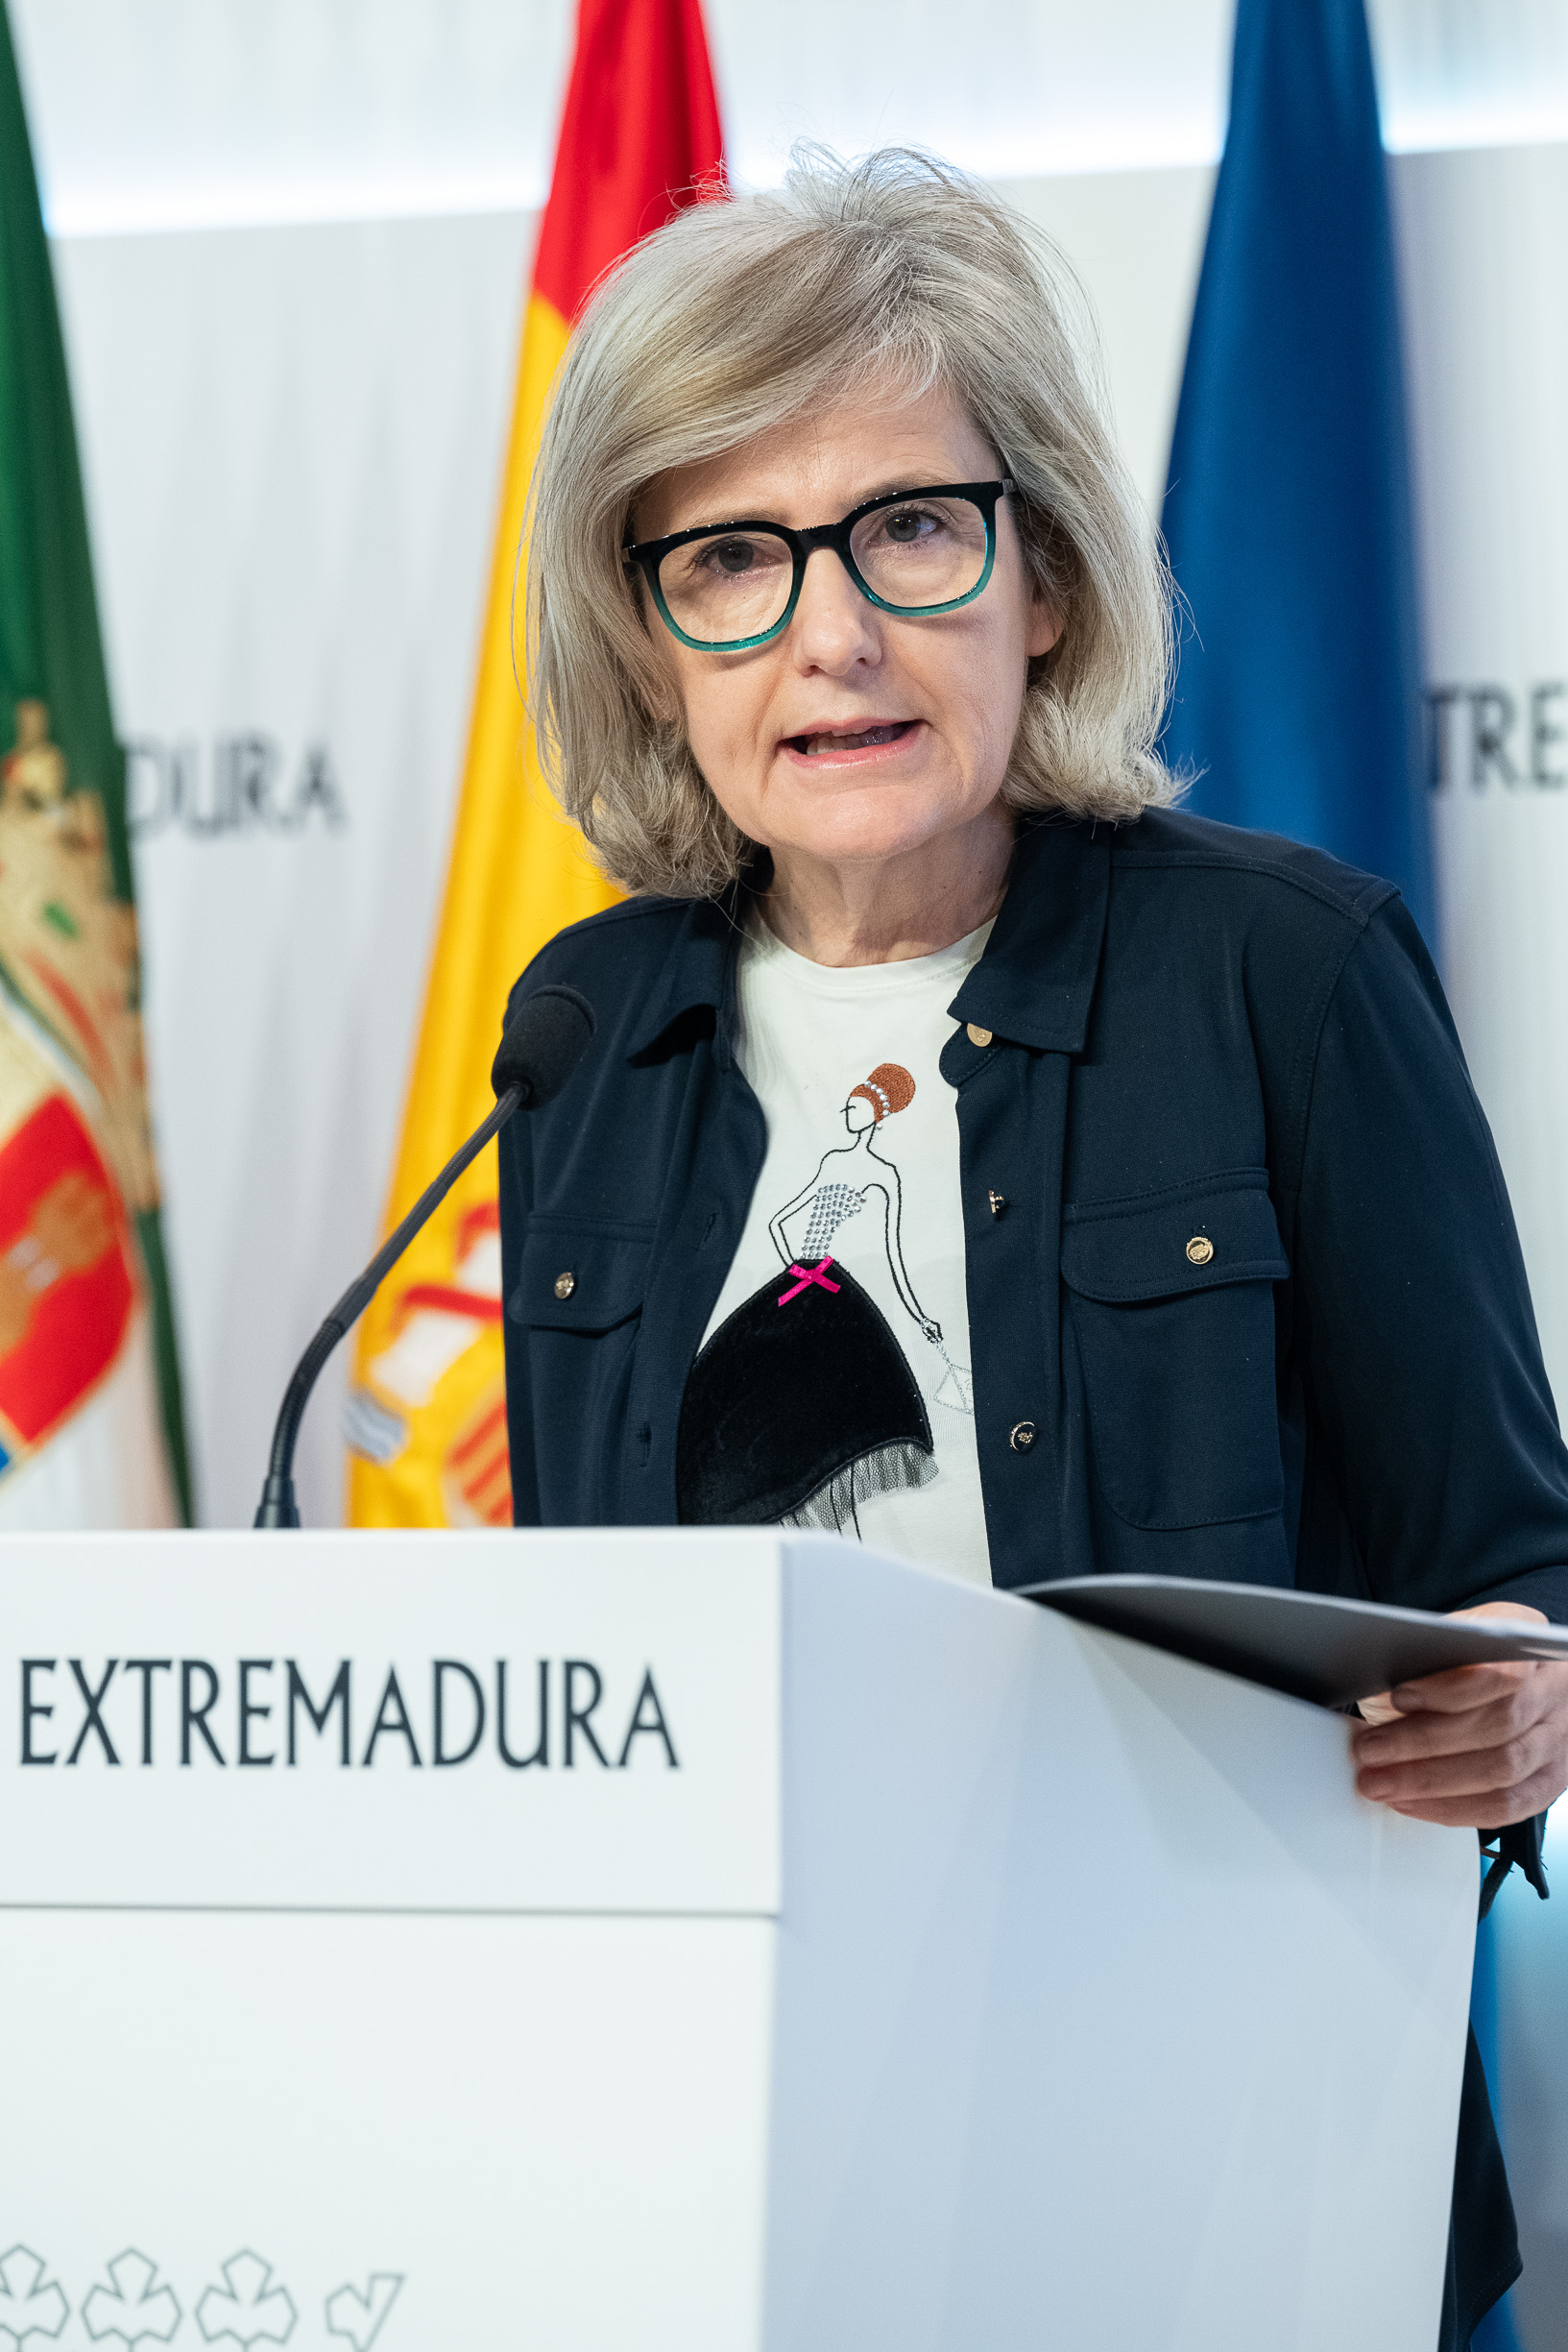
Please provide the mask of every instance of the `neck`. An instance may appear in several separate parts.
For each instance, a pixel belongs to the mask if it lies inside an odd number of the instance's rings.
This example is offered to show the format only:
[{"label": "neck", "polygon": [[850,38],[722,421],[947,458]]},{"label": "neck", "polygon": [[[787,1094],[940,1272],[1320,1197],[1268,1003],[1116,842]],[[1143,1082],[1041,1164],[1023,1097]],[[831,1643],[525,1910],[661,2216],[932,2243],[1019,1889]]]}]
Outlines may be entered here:
[{"label": "neck", "polygon": [[852,862],[826,861],[792,847],[772,846],[773,881],[760,901],[767,925],[785,945],[811,961],[833,968],[905,960],[935,953],[963,938],[996,914],[1004,896],[1015,834],[1014,815],[998,800],[968,824],[891,859]]}]

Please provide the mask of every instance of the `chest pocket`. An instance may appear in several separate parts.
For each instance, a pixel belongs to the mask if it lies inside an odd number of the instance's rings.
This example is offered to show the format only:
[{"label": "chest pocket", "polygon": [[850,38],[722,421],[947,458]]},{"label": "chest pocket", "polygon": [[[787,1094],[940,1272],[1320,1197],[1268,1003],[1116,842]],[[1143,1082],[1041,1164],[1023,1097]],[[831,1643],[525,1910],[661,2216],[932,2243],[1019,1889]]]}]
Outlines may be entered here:
[{"label": "chest pocket", "polygon": [[1128,1524],[1147,1530],[1188,1528],[1270,1515],[1282,1507],[1283,1486],[1275,1398],[1273,1283],[1289,1275],[1264,1169],[1241,1169],[1130,1201],[1083,1204],[1064,1210],[1061,1270],[1083,1370],[1096,1477],[1106,1502]]},{"label": "chest pocket", "polygon": [[531,1220],[520,1255],[519,1278],[506,1303],[512,1321],[532,1328],[590,1334],[610,1331],[640,1311],[653,1227],[582,1223],[556,1217]]},{"label": "chest pocket", "polygon": [[541,1517],[546,1525],[596,1523],[621,1515],[612,1499],[621,1493],[629,1391],[636,1356],[654,1228],[539,1216],[530,1221],[519,1254],[518,1276],[505,1303],[508,1322],[519,1329],[527,1366],[534,1442],[534,1467]]}]

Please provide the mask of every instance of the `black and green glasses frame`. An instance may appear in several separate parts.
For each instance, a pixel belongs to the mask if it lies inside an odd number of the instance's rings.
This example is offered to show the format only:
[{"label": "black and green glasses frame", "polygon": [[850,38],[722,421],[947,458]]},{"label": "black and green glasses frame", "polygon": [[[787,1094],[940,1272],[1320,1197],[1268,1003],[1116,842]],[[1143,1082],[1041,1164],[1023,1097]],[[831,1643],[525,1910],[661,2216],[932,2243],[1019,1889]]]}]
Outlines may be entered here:
[{"label": "black and green glasses frame", "polygon": [[[996,508],[998,499],[1015,489],[1011,476],[989,481],[932,485],[883,495],[862,502],[838,521],[797,531],[771,520],[756,519],[697,526],[655,540],[622,545],[623,560],[641,570],[654,602],[666,627],[679,642],[695,650],[729,652],[748,650],[771,642],[787,628],[800,599],[808,559],[819,549],[828,548],[836,554],[862,595],[878,609],[899,616],[936,616],[960,609],[981,595],[993,572],[996,549]],[[985,555],[979,577],[963,594],[941,603],[910,606],[892,603],[876,593],[861,574],[852,552],[852,532],[868,515],[883,509],[934,497],[965,498],[979,511],[985,527]],[[779,618],[762,632],[736,640],[714,641],[694,638],[683,629],[670,613],[660,581],[660,565],[672,550],[699,540],[748,531],[766,532],[789,546],[794,567],[789,597]]]}]

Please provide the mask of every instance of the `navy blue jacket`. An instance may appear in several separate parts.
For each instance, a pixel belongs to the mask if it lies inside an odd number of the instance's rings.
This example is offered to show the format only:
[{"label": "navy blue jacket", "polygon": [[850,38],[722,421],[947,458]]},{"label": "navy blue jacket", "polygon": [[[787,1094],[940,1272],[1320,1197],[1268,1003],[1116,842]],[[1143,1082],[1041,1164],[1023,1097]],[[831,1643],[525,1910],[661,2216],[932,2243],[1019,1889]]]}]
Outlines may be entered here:
[{"label": "navy blue jacket", "polygon": [[[1568,1471],[1502,1176],[1435,971],[1394,888],[1295,844],[1162,811],[1122,828],[1044,823],[1024,830],[992,939],[953,1003],[954,1032],[941,1059],[958,1115],[977,1435],[994,1582],[1004,1589],[1098,1567],[1289,1584],[1442,1611],[1484,1597],[1520,1599],[1568,1618]],[[764,1152],[764,1118],[731,1052],[737,928],[731,906],[641,898],[562,933],[533,961],[519,989],[566,979],[589,995],[599,1025],[586,1062],[557,1103],[502,1132],[500,1188],[512,1479],[519,1524],[657,1524],[676,1519],[675,1442],[683,1387],[736,1248]]]},{"label": "navy blue jacket", "polygon": [[[1167,812],[1118,829],[1051,822],[1025,827],[988,948],[958,991],[941,1068],[956,1093],[977,1435],[994,1583],[1004,1588],[1086,1571],[1149,1571],[1289,1585],[1442,1611],[1485,1598],[1514,1598],[1568,1619],[1568,1470],[1501,1171],[1435,973],[1394,887],[1292,843]],[[598,1030],[585,1065],[554,1104],[502,1130],[500,1196],[514,1515],[519,1524],[672,1523],[676,1515],[676,1438],[683,1388],[731,1264],[764,1156],[764,1118],[733,1055],[736,905],[639,899],[561,934],[518,983],[574,982],[597,1008]],[[1511,2209],[1473,2041],[1465,2074],[1441,2345],[1456,2348],[1520,2267]],[[1502,1839],[1542,1890],[1539,1822]]]}]

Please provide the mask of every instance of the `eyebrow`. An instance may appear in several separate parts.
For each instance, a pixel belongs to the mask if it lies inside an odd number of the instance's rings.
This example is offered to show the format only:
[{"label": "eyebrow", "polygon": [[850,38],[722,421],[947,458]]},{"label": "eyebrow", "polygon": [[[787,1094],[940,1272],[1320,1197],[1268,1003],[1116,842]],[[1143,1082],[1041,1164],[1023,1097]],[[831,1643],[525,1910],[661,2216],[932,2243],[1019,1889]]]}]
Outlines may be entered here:
[{"label": "eyebrow", "polygon": [[[776,525],[781,528],[807,527],[786,524],[777,512],[771,512],[763,505],[745,512],[733,509],[729,515],[710,521],[695,516],[690,521],[672,521],[667,533],[656,534],[663,537],[688,530],[711,529],[718,532],[745,522]],[[885,480],[880,487],[871,488],[850,500],[842,511],[847,514],[875,499],[913,494],[925,485],[912,477],[903,475]]]}]

